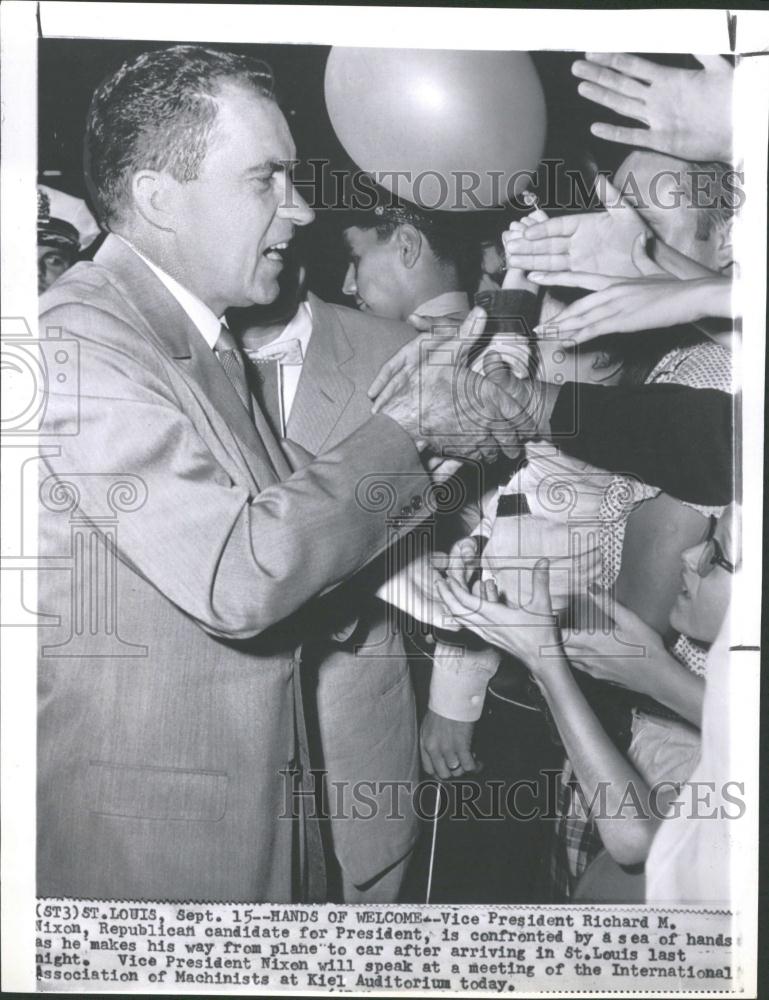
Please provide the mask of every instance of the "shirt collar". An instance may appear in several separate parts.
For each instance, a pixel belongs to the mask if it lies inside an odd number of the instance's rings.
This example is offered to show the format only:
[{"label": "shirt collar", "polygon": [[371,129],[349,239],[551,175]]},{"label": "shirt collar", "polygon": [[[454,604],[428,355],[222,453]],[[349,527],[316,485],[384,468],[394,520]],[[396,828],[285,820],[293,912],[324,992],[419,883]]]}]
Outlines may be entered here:
[{"label": "shirt collar", "polygon": [[467,293],[456,290],[441,294],[421,304],[415,311],[417,315],[438,317],[456,314],[468,315],[470,305]]},{"label": "shirt collar", "polygon": [[309,301],[305,300],[299,304],[296,312],[292,318],[284,327],[278,336],[266,341],[261,335],[258,326],[246,331],[244,339],[247,350],[258,351],[287,341],[298,340],[302,350],[302,357],[306,356],[309,341],[312,334],[312,313]]},{"label": "shirt collar", "polygon": [[306,354],[308,345],[312,332],[312,316],[310,304],[306,300],[301,302],[294,316],[285,327],[281,333],[271,344],[297,339],[301,344],[303,358]]},{"label": "shirt collar", "polygon": [[137,254],[163,284],[170,294],[174,297],[211,349],[215,347],[220,335],[223,318],[217,318],[211,309],[196,296],[144,255],[132,244],[126,239],[118,234],[114,234],[126,244],[133,252]]}]

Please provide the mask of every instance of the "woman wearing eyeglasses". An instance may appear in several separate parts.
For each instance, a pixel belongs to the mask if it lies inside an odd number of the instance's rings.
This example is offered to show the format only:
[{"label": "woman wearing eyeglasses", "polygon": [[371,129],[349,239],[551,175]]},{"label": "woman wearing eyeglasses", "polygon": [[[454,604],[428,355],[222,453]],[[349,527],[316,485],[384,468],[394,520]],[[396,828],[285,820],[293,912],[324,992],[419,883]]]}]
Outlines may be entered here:
[{"label": "woman wearing eyeglasses", "polygon": [[[674,783],[686,781],[699,757],[705,657],[728,612],[732,575],[737,564],[735,506],[710,521],[702,541],[682,553],[681,589],[670,613],[670,626],[676,632],[667,642],[630,610],[617,603],[610,608],[615,627],[561,634],[552,613],[545,565],[534,570],[534,597],[527,609],[516,609],[500,603],[494,583],[485,583],[483,598],[472,594],[453,579],[438,585],[447,611],[483,638],[525,661],[544,696],[583,794],[573,804],[577,823],[568,809],[559,817],[552,876],[559,893],[567,897],[602,843],[618,863],[631,866],[644,862],[668,797],[674,797]],[[643,707],[634,709],[630,747],[625,754],[611,741],[581,691],[570,666],[638,693]],[[580,815],[581,804],[596,800],[602,808]],[[665,783],[663,794],[653,792]]]}]

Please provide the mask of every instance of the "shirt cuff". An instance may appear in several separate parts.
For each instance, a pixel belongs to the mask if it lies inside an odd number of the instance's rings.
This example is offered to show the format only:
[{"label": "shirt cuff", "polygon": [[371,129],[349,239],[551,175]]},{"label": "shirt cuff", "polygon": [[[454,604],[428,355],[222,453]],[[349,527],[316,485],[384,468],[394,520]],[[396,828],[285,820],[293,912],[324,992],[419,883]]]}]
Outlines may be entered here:
[{"label": "shirt cuff", "polygon": [[482,713],[487,684],[496,672],[499,664],[499,657],[494,657],[488,649],[480,656],[471,650],[447,646],[438,642],[434,656],[430,686],[429,709],[440,716],[456,721],[471,722],[477,721]]}]

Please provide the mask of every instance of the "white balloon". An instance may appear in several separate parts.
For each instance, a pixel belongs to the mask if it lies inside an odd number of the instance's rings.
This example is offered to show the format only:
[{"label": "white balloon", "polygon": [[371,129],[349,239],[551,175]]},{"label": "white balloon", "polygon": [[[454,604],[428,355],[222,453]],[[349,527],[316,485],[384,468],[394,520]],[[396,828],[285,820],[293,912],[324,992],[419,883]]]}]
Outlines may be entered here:
[{"label": "white balloon", "polygon": [[325,96],[330,118],[339,140],[354,162],[388,190],[425,208],[465,210],[496,207],[530,185],[530,176],[543,153],[546,130],[545,100],[538,74],[528,53],[396,49],[334,48],[329,53],[325,77]]}]

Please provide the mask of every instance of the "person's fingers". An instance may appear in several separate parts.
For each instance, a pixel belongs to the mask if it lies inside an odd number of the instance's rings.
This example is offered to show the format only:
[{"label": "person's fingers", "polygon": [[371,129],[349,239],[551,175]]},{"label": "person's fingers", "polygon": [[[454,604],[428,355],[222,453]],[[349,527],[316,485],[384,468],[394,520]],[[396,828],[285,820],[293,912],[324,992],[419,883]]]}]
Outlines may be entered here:
[{"label": "person's fingers", "polygon": [[571,71],[574,76],[616,94],[643,100],[649,88],[632,77],[609,68],[586,60],[577,60],[572,64]]},{"label": "person's fingers", "polygon": [[[615,315],[619,311],[617,301],[612,298],[603,298],[579,310],[570,311],[568,315],[563,315],[568,311],[565,310],[547,324],[547,328],[556,327],[560,335],[577,331],[584,328],[586,324],[602,320]],[[597,292],[592,294],[597,297],[605,294],[605,292]],[[586,301],[588,297],[579,301]],[[573,307],[567,307],[569,311]]]},{"label": "person's fingers", "polygon": [[443,551],[437,550],[432,553],[430,557],[430,561],[433,568],[438,571],[443,571],[447,569],[453,551],[453,547],[451,552],[447,553]]},{"label": "person's fingers", "polygon": [[541,208],[537,207],[528,215],[523,217],[520,224],[526,229],[528,229],[536,225],[549,221],[549,217]]},{"label": "person's fingers", "polygon": [[618,601],[613,600],[607,609],[609,614],[617,626],[624,629],[631,628],[639,624],[639,618],[635,613]]},{"label": "person's fingers", "polygon": [[374,399],[378,396],[396,374],[405,366],[407,357],[406,351],[410,345],[406,345],[404,348],[383,364],[369,387],[368,392],[369,398]]},{"label": "person's fingers", "polygon": [[504,389],[510,388],[511,382],[511,372],[516,379],[528,379],[529,376],[527,366],[529,346],[527,342],[526,346],[521,343],[519,351],[517,344],[508,349],[504,358],[500,353],[492,348],[484,352],[481,361],[483,375],[494,384]]},{"label": "person's fingers", "polygon": [[606,141],[648,149],[655,148],[655,135],[652,129],[617,126],[601,122],[596,122],[590,125],[590,130],[593,135]]},{"label": "person's fingers", "polygon": [[650,83],[661,78],[665,68],[642,58],[624,53],[594,53],[590,52],[585,54],[585,59],[591,63],[609,68],[618,72]]},{"label": "person's fingers", "polygon": [[617,282],[617,278],[604,275],[565,271],[557,272],[547,272],[533,271],[527,274],[528,280],[536,284],[543,285],[565,287],[573,287],[597,291],[602,290]]},{"label": "person's fingers", "polygon": [[[460,745],[456,747],[457,757],[461,768],[450,768],[453,777],[457,777],[463,774],[476,772],[477,768],[477,762],[469,747]],[[454,763],[452,760],[450,763]]]},{"label": "person's fingers", "polygon": [[565,336],[577,346],[610,333],[626,332],[617,329],[614,313],[604,318],[588,321],[584,318],[573,321],[573,324],[585,324],[574,328],[570,325],[568,329],[559,328],[559,336]]},{"label": "person's fingers", "polygon": [[406,386],[409,376],[405,368],[397,372],[393,378],[383,384],[377,393],[372,408],[372,413],[377,413],[397,394]]},{"label": "person's fingers", "polygon": [[452,547],[448,564],[446,568],[446,574],[449,579],[455,580],[462,586],[466,587],[470,577],[475,568],[477,557],[477,547],[472,539],[463,539]]},{"label": "person's fingers", "polygon": [[567,253],[546,255],[517,252],[522,248],[518,248],[515,254],[506,256],[506,264],[508,268],[528,271],[570,271],[570,259]]},{"label": "person's fingers", "polygon": [[[431,759],[435,775],[443,780],[447,780],[452,776],[452,772],[442,752],[438,748],[431,753]],[[455,764],[454,759],[450,763]]]},{"label": "person's fingers", "polygon": [[420,754],[423,770],[432,777],[436,776],[431,756],[430,755],[424,744],[420,738]]},{"label": "person's fingers", "polygon": [[532,609],[545,614],[552,614],[552,608],[549,587],[549,563],[547,559],[543,559],[538,561],[533,570],[532,575],[532,599],[531,603]]},{"label": "person's fingers", "polygon": [[569,238],[565,236],[540,237],[530,242],[527,235],[540,227],[539,223],[524,230],[523,236],[517,236],[511,232],[503,235],[503,243],[506,255],[510,256],[529,255],[566,254],[569,250]]},{"label": "person's fingers", "polygon": [[499,603],[500,599],[498,589],[496,583],[493,579],[488,579],[483,581],[482,582],[482,586],[481,593],[484,599],[491,603]]},{"label": "person's fingers", "polygon": [[637,98],[625,96],[614,91],[583,80],[578,86],[578,93],[584,98],[627,117],[640,121],[647,122],[645,115],[645,103]]},{"label": "person's fingers", "polygon": [[613,298],[607,294],[611,289],[611,285],[606,289],[600,290],[575,301],[547,320],[534,327],[534,332],[539,333],[546,329],[556,327],[560,330],[563,324],[580,317],[595,309],[612,302]]},{"label": "person's fingers", "polygon": [[478,599],[464,587],[458,584],[455,580],[445,579],[436,582],[436,591],[440,600],[451,616],[463,620],[467,615],[478,607]]},{"label": "person's fingers", "polygon": [[579,224],[579,215],[565,215],[554,218],[549,218],[528,227],[525,233],[525,239],[533,241],[555,238],[568,238],[575,233]]}]

